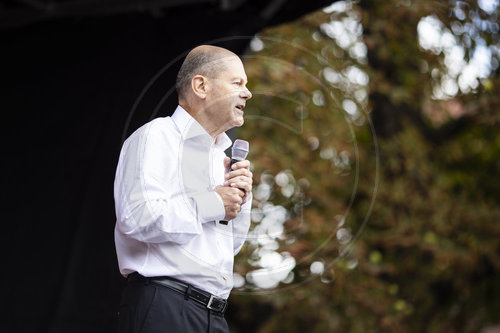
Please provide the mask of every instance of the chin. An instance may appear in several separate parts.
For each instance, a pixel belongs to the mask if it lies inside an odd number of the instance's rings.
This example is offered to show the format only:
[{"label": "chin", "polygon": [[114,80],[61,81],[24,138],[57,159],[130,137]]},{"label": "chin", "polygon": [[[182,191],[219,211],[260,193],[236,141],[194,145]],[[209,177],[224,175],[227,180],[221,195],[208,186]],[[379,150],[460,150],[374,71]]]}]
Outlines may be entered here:
[{"label": "chin", "polygon": [[241,118],[236,119],[233,124],[234,124],[234,127],[240,127],[244,124],[244,120],[242,116]]}]

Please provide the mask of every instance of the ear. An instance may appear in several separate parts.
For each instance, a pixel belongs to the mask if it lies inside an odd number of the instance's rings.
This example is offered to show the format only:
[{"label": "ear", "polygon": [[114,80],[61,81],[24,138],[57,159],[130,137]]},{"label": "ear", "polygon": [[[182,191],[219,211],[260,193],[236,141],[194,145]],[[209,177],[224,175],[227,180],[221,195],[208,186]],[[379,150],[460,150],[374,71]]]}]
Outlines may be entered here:
[{"label": "ear", "polygon": [[199,97],[201,99],[205,99],[207,96],[209,88],[209,86],[207,78],[201,75],[197,75],[192,78],[191,83],[191,88],[195,95]]}]

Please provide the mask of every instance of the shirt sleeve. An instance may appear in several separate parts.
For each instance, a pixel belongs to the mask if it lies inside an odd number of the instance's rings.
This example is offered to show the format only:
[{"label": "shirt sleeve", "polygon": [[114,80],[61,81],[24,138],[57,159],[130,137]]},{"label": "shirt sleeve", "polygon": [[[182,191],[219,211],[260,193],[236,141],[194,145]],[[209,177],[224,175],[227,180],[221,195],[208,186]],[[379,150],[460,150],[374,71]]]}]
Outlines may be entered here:
[{"label": "shirt sleeve", "polygon": [[232,220],[233,238],[233,251],[235,256],[240,251],[246,239],[247,235],[250,225],[251,221],[250,217],[251,217],[252,194],[251,193],[247,199],[246,203],[241,206],[241,210],[236,218]]},{"label": "shirt sleeve", "polygon": [[182,188],[181,180],[175,175],[178,168],[178,157],[176,153],[175,140],[170,140],[166,134],[151,125],[147,125],[144,129],[133,135],[126,141],[122,149],[115,179],[115,201],[118,230],[126,236],[140,241],[152,243],[173,242],[181,244],[186,243],[202,232],[202,223],[213,221],[220,216],[221,205],[214,191],[202,191],[189,195],[178,189]]},{"label": "shirt sleeve", "polygon": [[198,193],[191,195],[191,199],[192,198],[196,206],[198,215],[201,216],[203,221],[214,221],[223,220],[225,216],[225,210],[223,202],[221,198],[217,192],[210,192]]}]

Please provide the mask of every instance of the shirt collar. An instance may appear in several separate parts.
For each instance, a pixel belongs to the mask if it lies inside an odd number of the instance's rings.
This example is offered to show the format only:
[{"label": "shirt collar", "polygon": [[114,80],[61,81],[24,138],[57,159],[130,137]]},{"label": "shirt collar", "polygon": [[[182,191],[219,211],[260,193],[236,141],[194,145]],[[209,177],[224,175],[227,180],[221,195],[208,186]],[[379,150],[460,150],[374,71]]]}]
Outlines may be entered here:
[{"label": "shirt collar", "polygon": [[[179,104],[171,117],[181,134],[184,140],[187,140],[195,137],[202,136],[210,136],[202,126],[184,109],[180,105]],[[232,145],[232,142],[225,132],[223,132],[216,137],[215,144],[216,147],[224,151]]]}]

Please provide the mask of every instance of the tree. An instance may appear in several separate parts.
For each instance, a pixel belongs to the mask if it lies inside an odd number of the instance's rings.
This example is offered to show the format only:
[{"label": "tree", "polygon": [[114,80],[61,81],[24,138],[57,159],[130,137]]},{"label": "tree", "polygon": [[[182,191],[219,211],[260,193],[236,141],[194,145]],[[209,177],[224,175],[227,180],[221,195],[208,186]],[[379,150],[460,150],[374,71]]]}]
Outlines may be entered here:
[{"label": "tree", "polygon": [[500,135],[497,109],[500,98],[498,59],[500,47],[497,4],[484,1],[424,1],[416,3],[409,1],[339,1],[324,10],[310,14],[295,22],[266,30],[252,41],[245,63],[254,97],[247,105],[245,124],[237,135],[250,140],[255,179],[254,190],[253,228],[246,246],[236,261],[237,278],[230,318],[236,332],[244,332],[243,323],[254,322],[247,332],[475,332],[499,321],[496,315],[500,310],[500,227],[497,221],[500,216],[500,181],[495,177],[500,163]]}]

